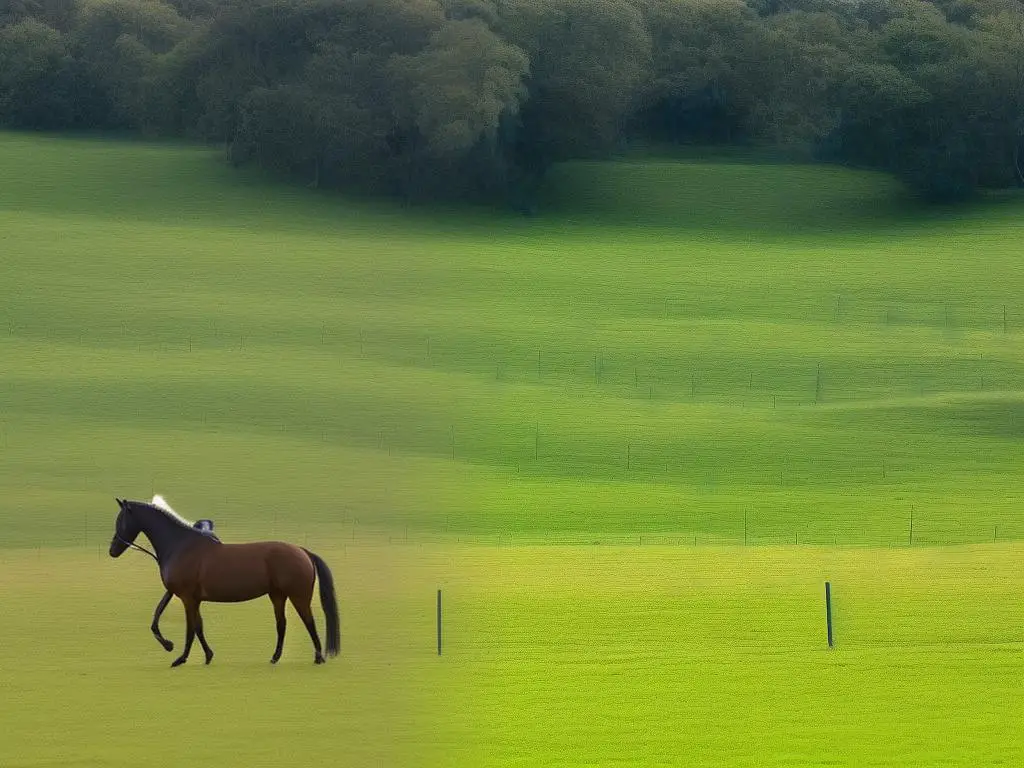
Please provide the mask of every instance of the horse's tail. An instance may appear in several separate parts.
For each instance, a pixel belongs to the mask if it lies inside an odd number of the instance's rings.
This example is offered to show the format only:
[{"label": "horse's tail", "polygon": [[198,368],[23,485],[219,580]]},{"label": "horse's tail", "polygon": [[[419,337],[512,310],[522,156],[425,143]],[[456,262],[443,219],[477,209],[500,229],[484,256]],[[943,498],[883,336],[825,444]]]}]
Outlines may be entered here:
[{"label": "horse's tail", "polygon": [[307,549],[302,550],[308,555],[315,567],[322,606],[325,614],[326,628],[326,646],[325,651],[328,656],[337,656],[340,650],[340,633],[339,616],[333,576],[325,561],[320,557]]}]

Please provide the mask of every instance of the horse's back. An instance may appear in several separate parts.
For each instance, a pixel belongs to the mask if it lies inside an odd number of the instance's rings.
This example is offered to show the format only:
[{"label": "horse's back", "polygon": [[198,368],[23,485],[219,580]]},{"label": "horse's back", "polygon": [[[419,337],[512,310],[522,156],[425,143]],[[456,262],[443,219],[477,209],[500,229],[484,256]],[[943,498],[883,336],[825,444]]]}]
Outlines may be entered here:
[{"label": "horse's back", "polygon": [[286,542],[265,541],[233,544],[222,544],[204,553],[201,584],[204,599],[216,602],[232,602],[250,600],[268,593],[299,594],[312,591],[316,568],[302,549]]}]

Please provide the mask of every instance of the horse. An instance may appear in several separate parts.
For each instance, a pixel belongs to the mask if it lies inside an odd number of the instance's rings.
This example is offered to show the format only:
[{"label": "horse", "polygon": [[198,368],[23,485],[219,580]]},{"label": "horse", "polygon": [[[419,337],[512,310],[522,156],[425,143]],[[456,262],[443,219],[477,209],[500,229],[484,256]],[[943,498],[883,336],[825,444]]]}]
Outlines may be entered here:
[{"label": "horse", "polygon": [[[337,656],[340,650],[340,627],[333,576],[324,560],[309,550],[289,543],[272,541],[228,545],[199,530],[172,510],[148,502],[115,499],[120,507],[109,551],[110,557],[117,558],[131,547],[151,555],[157,561],[166,591],[182,600],[186,618],[186,634],[184,651],[170,666],[176,667],[187,662],[194,640],[198,639],[204,651],[206,664],[211,664],[214,654],[205,637],[200,608],[202,602],[244,602],[268,595],[272,603],[276,619],[277,643],[270,662],[275,665],[281,657],[286,628],[285,605],[290,601],[306,627],[314,647],[314,664],[323,664],[326,656]],[[326,623],[326,648],[322,646],[312,613],[311,604],[315,582],[319,582],[319,590]],[[156,553],[150,552],[134,542],[141,532],[148,538]],[[162,609],[158,607],[153,626],[154,633],[169,652],[174,646],[160,637],[156,622]]]}]

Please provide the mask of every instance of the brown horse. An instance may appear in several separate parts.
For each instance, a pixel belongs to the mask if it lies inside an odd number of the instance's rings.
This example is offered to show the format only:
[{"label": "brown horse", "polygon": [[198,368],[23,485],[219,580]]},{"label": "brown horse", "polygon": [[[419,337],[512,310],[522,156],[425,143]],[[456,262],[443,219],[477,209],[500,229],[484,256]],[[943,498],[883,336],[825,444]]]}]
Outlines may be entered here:
[{"label": "brown horse", "polygon": [[[285,604],[289,599],[307,628],[315,650],[315,664],[324,663],[324,652],[311,610],[314,583],[318,579],[321,602],[326,617],[326,655],[335,657],[340,649],[339,619],[332,573],[325,562],[317,555],[303,548],[283,542],[261,542],[242,544],[225,544],[201,532],[168,508],[163,508],[144,502],[116,499],[120,507],[109,552],[111,557],[119,557],[129,546],[145,551],[134,542],[142,532],[153,545],[162,580],[167,592],[180,598],[184,606],[187,626],[184,652],[171,665],[177,666],[187,661],[194,639],[198,638],[209,665],[214,655],[204,636],[200,606],[202,602],[242,602],[268,595],[274,607],[277,630],[277,644],[270,663],[276,663],[281,656],[286,629]],[[168,642],[162,641],[168,651],[174,647]]]}]

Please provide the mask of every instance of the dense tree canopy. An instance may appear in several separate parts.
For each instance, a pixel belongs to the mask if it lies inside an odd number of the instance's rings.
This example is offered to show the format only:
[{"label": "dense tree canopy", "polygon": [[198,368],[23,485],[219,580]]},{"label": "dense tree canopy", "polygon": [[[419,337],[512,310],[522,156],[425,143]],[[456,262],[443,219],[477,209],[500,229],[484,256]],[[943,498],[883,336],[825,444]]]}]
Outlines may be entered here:
[{"label": "dense tree canopy", "polygon": [[981,189],[1024,185],[1024,4],[1016,0],[72,0],[0,0],[0,124],[18,128],[135,130],[147,135],[181,135],[223,143],[230,160],[281,169],[313,185],[365,184],[407,196],[494,194],[527,206],[531,190],[552,163],[574,157],[601,157],[630,139],[781,146],[822,158],[892,171],[929,200],[962,199]]}]

